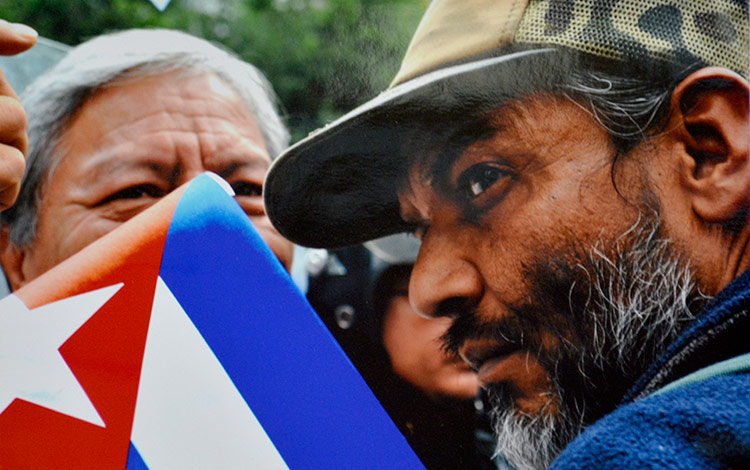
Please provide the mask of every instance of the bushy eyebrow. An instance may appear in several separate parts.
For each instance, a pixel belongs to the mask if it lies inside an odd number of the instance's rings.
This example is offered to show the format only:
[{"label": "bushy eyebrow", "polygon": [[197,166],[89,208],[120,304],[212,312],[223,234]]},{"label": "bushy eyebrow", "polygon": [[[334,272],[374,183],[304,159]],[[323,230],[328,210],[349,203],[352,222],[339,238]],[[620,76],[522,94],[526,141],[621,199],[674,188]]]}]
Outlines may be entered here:
[{"label": "bushy eyebrow", "polygon": [[246,170],[267,172],[271,164],[270,160],[260,157],[253,156],[253,158],[247,159],[244,155],[234,154],[227,154],[219,157],[216,161],[223,163],[224,165],[220,173],[221,176],[229,175],[239,170]]},{"label": "bushy eyebrow", "polygon": [[[169,152],[139,150],[135,158],[131,158],[134,154],[125,155],[121,148],[107,149],[101,153],[96,153],[96,158],[90,160],[88,171],[95,176],[101,174],[109,174],[129,169],[144,168],[156,172],[166,179],[171,178],[174,164],[179,161]],[[222,164],[221,176],[227,176],[239,170],[267,171],[271,163],[269,159],[260,154],[253,151],[249,152],[239,152],[233,149],[228,151],[218,151],[216,156],[211,157],[211,162]]]},{"label": "bushy eyebrow", "polygon": [[170,177],[170,171],[168,167],[164,162],[157,158],[140,158],[136,159],[126,158],[118,158],[118,152],[110,150],[105,154],[97,154],[97,158],[90,159],[87,166],[86,171],[91,177],[91,181],[96,181],[105,175],[116,174],[126,170],[143,169],[153,172],[166,179]]},{"label": "bushy eyebrow", "polygon": [[484,118],[476,120],[458,128],[448,137],[444,139],[444,143],[440,151],[435,154],[432,161],[429,165],[426,175],[434,189],[444,190],[448,189],[451,171],[457,160],[461,157],[468,147],[477,142],[490,138],[496,133],[503,130],[495,124],[491,123],[489,119]]}]

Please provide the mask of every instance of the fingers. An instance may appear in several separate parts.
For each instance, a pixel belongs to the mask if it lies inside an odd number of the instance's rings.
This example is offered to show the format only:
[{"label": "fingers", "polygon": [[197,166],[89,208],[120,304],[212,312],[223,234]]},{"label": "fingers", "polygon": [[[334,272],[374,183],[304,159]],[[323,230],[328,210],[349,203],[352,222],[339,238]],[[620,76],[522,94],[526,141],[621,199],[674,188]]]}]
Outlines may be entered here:
[{"label": "fingers", "polygon": [[[0,211],[8,208],[16,201],[25,167],[25,156],[28,145],[25,114],[16,94],[0,69]],[[25,25],[10,23],[0,18],[0,55],[13,55],[24,51],[35,45],[37,38],[37,32]]]},{"label": "fingers", "polygon": [[20,188],[20,183],[24,173],[25,165],[25,161],[23,153],[15,147],[3,144],[0,144],[0,212],[12,206],[18,196]]},{"label": "fingers", "polygon": [[0,55],[13,55],[24,51],[30,48],[36,43],[37,37],[37,32],[30,27],[22,24],[10,23],[4,20],[0,19]]},{"label": "fingers", "polygon": [[[26,131],[26,116],[21,104],[15,96],[0,96],[0,211],[8,208],[14,203],[18,194],[21,180],[23,176],[25,165],[24,155],[26,154],[28,143]],[[0,82],[5,81],[1,77]]]},{"label": "fingers", "polygon": [[[26,25],[10,23],[0,18],[0,55],[13,55],[24,51],[30,48],[36,43],[37,37],[36,31]],[[8,82],[2,70],[0,70],[0,95],[5,96],[17,97],[14,91]]]}]

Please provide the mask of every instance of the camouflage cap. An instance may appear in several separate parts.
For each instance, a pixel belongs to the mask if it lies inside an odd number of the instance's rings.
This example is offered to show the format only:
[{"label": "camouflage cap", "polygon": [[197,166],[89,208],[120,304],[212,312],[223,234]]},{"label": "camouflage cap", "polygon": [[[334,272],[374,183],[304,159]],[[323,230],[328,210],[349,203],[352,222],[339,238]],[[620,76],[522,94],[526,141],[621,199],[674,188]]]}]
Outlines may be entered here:
[{"label": "camouflage cap", "polygon": [[[545,74],[545,57],[556,55],[563,48],[606,60],[642,66],[651,63],[680,70],[698,66],[721,66],[748,77],[748,0],[435,0],[428,8],[410,44],[401,67],[388,90],[288,149],[271,167],[265,185],[265,205],[270,218],[282,234],[298,244],[320,247],[341,247],[403,230],[396,192],[404,161],[402,141],[407,134],[414,140],[414,129],[424,129],[419,139],[427,144],[435,137],[434,126],[445,120],[461,118],[457,111],[480,106],[490,90],[505,89],[510,97],[528,92],[523,76],[513,72],[526,66],[526,73]],[[509,46],[523,46],[521,52]]]},{"label": "camouflage cap", "polygon": [[690,1],[662,0],[520,0],[513,1],[481,0],[454,1],[438,0],[431,4],[414,36],[392,87],[442,66],[490,51],[511,43],[567,47],[597,56],[628,61],[647,58],[686,66],[696,62],[725,67],[747,77],[748,65],[748,37],[747,0],[694,0]]}]

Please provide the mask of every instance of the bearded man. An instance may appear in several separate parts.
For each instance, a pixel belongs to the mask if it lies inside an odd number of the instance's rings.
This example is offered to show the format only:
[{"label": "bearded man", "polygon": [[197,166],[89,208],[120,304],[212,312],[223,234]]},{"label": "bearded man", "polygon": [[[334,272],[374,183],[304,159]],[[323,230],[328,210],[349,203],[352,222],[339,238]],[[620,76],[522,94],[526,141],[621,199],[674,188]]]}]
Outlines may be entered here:
[{"label": "bearded man", "polygon": [[271,219],[283,236],[306,246],[337,247],[401,231],[413,231],[422,243],[409,286],[410,302],[422,315],[454,319],[445,339],[447,348],[470,362],[493,398],[498,449],[517,469],[552,468],[748,468],[750,464],[750,393],[749,357],[750,257],[750,179],[748,107],[748,10],[746,1],[436,0],[429,8],[412,41],[400,71],[389,90],[288,150],[273,166],[266,181],[265,202]]}]

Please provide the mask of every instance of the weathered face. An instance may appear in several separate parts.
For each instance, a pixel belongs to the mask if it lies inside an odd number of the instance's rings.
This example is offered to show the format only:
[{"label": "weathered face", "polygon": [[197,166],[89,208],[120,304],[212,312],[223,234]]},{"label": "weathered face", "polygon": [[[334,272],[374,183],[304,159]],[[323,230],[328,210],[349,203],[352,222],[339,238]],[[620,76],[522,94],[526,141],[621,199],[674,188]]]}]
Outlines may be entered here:
[{"label": "weathered face", "polygon": [[[587,392],[604,397],[601,403],[585,403],[595,414],[620,399],[625,385],[607,371],[593,371],[590,366],[611,360],[603,355],[620,339],[603,330],[612,319],[595,304],[609,301],[596,298],[598,274],[608,282],[602,266],[630,260],[628,250],[645,245],[647,258],[660,233],[657,198],[643,181],[641,161],[631,156],[613,168],[614,149],[605,131],[581,107],[563,98],[539,97],[503,107],[496,115],[492,136],[472,144],[451,161],[438,164],[428,156],[415,163],[400,195],[402,216],[416,225],[422,244],[409,287],[411,303],[424,315],[453,317],[454,322],[447,335],[449,345],[477,369],[480,381],[489,388],[501,390],[505,400],[523,416],[555,416],[573,405],[568,400],[581,400]],[[628,282],[626,265],[610,274],[613,280]],[[663,259],[679,268],[670,252]]]},{"label": "weathered face", "polygon": [[37,233],[31,249],[26,250],[21,267],[25,283],[41,274],[152,205],[174,189],[204,171],[213,171],[228,181],[236,193],[236,198],[266,242],[287,268],[291,263],[292,245],[278,234],[265,215],[261,195],[262,183],[271,161],[255,119],[235,92],[215,75],[182,76],[173,73],[111,85],[90,98],[74,118],[58,147],[63,156],[44,189],[40,207]]},{"label": "weathered face", "polygon": [[451,320],[447,318],[439,318],[429,319],[415,314],[409,302],[407,294],[408,279],[404,279],[403,285],[398,286],[385,314],[383,325],[383,341],[390,358],[394,372],[415,386],[430,394],[469,399],[474,397],[478,392],[478,384],[477,375],[456,355],[443,350],[441,338],[451,324]]}]

